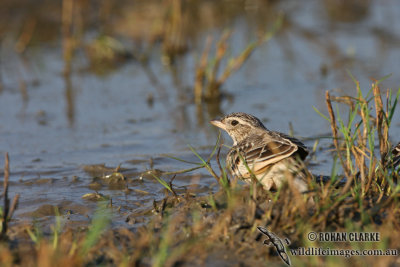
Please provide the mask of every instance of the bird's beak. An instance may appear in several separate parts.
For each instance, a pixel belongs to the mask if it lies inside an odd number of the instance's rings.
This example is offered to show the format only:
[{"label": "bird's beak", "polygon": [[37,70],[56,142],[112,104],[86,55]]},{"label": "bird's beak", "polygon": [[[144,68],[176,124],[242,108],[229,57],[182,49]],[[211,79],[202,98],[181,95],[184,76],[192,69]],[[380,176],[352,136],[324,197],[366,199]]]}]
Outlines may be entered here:
[{"label": "bird's beak", "polygon": [[220,120],[216,119],[212,120],[209,122],[213,125],[225,130],[225,126]]}]

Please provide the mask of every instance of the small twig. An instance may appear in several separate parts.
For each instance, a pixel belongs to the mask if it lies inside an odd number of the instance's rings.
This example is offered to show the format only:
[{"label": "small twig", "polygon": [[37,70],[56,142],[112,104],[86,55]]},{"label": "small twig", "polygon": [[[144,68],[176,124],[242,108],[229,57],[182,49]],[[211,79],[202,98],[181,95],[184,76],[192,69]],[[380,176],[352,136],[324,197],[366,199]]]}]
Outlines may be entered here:
[{"label": "small twig", "polygon": [[5,239],[7,230],[8,223],[17,207],[19,198],[19,194],[17,194],[14,198],[10,209],[10,200],[8,197],[9,175],[9,156],[7,152],[5,155],[4,180],[3,193],[4,201],[4,205],[3,216],[1,219],[1,223],[2,225],[0,235],[0,239]]},{"label": "small twig", "polygon": [[[369,126],[369,121],[368,102],[363,96],[358,81],[357,83],[357,87],[359,98],[357,101],[361,104],[359,109],[360,113],[363,123],[363,130],[362,134],[359,126],[357,129],[359,140],[359,147],[355,146],[352,146],[353,155],[354,155],[356,163],[358,167],[362,186],[362,195],[364,195],[366,191],[365,190],[365,158],[367,155],[362,151],[367,150],[367,143],[369,131],[370,131]],[[374,152],[370,151],[370,154]],[[360,123],[359,125],[361,125],[361,121]]]},{"label": "small twig", "polygon": [[376,114],[376,124],[378,135],[380,149],[381,159],[382,165],[384,165],[387,152],[388,152],[388,126],[385,122],[384,118],[382,118],[386,115],[383,108],[383,102],[382,102],[380,89],[377,82],[373,84],[373,91],[375,104]]},{"label": "small twig", "polygon": [[178,196],[174,189],[173,190],[173,185],[172,183],[175,178],[176,178],[176,173],[171,179],[169,183],[169,185],[171,189],[171,191],[175,198],[179,197]]},{"label": "small twig", "polygon": [[7,219],[9,211],[9,202],[8,193],[9,173],[9,157],[7,152],[5,155],[4,180],[3,187],[4,207],[2,222],[2,226],[0,235],[0,239],[4,239],[7,229]]},{"label": "small twig", "polygon": [[169,197],[167,197],[163,199],[161,205],[161,210],[159,211],[161,215],[162,218],[164,215],[164,213],[166,206],[168,198]]},{"label": "small twig", "polygon": [[338,154],[338,156],[344,169],[344,171],[347,177],[349,178],[350,176],[347,166],[345,163],[341,154],[339,145],[338,140],[338,135],[337,130],[336,121],[331,102],[329,91],[326,91],[326,103],[328,110],[329,115],[331,120],[331,128],[333,136],[333,142]]}]

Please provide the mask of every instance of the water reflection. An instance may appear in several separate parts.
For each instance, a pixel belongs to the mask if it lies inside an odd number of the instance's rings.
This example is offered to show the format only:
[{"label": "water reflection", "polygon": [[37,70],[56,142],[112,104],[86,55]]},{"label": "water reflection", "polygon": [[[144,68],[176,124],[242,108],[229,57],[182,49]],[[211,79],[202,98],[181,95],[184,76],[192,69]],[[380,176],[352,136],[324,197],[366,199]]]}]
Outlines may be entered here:
[{"label": "water reflection", "polygon": [[69,127],[73,127],[74,126],[75,118],[75,99],[73,86],[72,83],[71,74],[69,71],[64,74],[65,90],[66,110],[66,115],[69,126]]},{"label": "water reflection", "polygon": [[352,23],[359,22],[366,19],[369,13],[371,2],[370,0],[356,0],[352,1],[340,0],[324,0],[323,3],[327,14],[330,19],[334,22],[341,22]]}]

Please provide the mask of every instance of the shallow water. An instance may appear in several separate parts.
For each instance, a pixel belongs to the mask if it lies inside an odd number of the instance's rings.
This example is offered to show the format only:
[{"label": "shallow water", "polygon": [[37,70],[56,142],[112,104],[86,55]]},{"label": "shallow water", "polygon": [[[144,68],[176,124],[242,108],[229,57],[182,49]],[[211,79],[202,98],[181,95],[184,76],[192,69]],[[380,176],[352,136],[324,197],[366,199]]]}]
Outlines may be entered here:
[{"label": "shallow water", "polygon": [[[151,48],[147,66],[134,59],[124,61],[115,68],[98,73],[88,70],[89,62],[84,51],[78,51],[73,60],[72,75],[68,78],[63,75],[64,65],[60,39],[34,41],[22,54],[15,52],[16,34],[11,26],[9,31],[2,28],[0,75],[0,152],[9,152],[11,161],[11,194],[20,193],[21,197],[16,216],[18,221],[38,217],[44,220],[51,218],[51,205],[58,206],[63,214],[70,213],[71,222],[86,222],[97,203],[80,198],[85,194],[97,192],[111,197],[118,218],[115,223],[128,224],[127,215],[136,214],[138,224],[151,210],[154,201],[164,197],[164,189],[154,178],[141,174],[151,168],[167,171],[189,168],[193,166],[165,157],[168,155],[199,162],[189,148],[189,144],[206,158],[216,142],[218,131],[207,122],[216,116],[236,111],[241,111],[257,115],[270,129],[288,133],[293,127],[295,136],[304,137],[306,145],[312,148],[315,137],[331,135],[329,125],[312,108],[317,108],[325,113],[325,90],[330,90],[335,95],[356,95],[355,86],[347,74],[347,69],[359,80],[365,93],[370,89],[371,77],[378,79],[388,74],[394,74],[383,82],[382,89],[400,87],[400,77],[396,71],[400,69],[400,9],[396,1],[362,1],[361,7],[334,7],[335,1],[275,1],[264,14],[257,10],[259,2],[254,1],[254,6],[244,6],[236,13],[210,27],[199,28],[191,42],[188,52],[177,58],[174,65],[164,65],[158,44]],[[258,30],[270,28],[263,16],[284,12],[286,21],[278,35],[256,49],[245,65],[224,84],[223,89],[230,97],[225,98],[217,108],[206,107],[198,113],[194,104],[192,89],[195,64],[201,53],[206,37],[210,35],[217,39],[223,29],[229,28],[233,30],[230,46],[231,54],[236,55],[256,38]],[[173,184],[182,191],[189,186],[194,193],[203,194],[218,190],[216,182],[204,169],[177,176]],[[87,166],[98,164],[115,169],[119,164],[128,181],[121,187],[114,187],[96,179],[101,173],[90,174]],[[314,173],[329,174],[332,162],[328,149],[329,139],[322,139],[311,167]],[[400,124],[397,111],[391,131],[392,141],[400,141]],[[122,35],[121,42],[128,48],[135,47],[137,43]],[[84,41],[96,34],[96,30],[91,29],[84,33]],[[224,134],[225,143],[232,143]]]}]

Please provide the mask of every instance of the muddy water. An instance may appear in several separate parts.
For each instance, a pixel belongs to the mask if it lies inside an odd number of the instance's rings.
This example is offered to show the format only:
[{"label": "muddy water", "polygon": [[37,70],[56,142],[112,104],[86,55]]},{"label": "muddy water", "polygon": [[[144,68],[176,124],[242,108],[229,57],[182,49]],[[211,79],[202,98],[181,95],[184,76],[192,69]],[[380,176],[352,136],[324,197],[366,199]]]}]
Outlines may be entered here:
[{"label": "muddy water", "polygon": [[[142,174],[151,168],[169,172],[194,166],[165,157],[169,155],[191,161],[199,161],[188,148],[189,143],[205,158],[210,152],[217,137],[217,130],[208,124],[208,120],[225,113],[241,111],[257,115],[270,129],[286,132],[293,130],[295,136],[306,138],[304,142],[311,148],[316,137],[329,136],[329,125],[313,110],[313,106],[325,112],[324,90],[331,90],[334,95],[355,95],[355,86],[347,74],[347,69],[360,81],[364,92],[369,90],[371,82],[370,77],[377,78],[393,73],[383,84],[383,88],[399,88],[400,78],[397,72],[400,68],[400,9],[395,1],[361,1],[337,7],[337,1],[322,1],[277,1],[266,8],[256,1],[251,6],[238,1],[235,13],[211,26],[199,28],[185,53],[176,59],[174,65],[166,65],[159,45],[152,46],[146,64],[134,59],[128,59],[107,70],[93,71],[84,49],[77,51],[72,62],[72,74],[67,77],[63,75],[64,65],[60,37],[36,39],[21,53],[15,52],[19,31],[2,27],[0,75],[0,152],[10,152],[11,164],[11,194],[21,193],[20,205],[16,213],[16,221],[36,219],[43,222],[52,221],[55,206],[68,218],[70,223],[79,225],[88,222],[97,202],[82,198],[85,194],[97,192],[111,199],[117,220],[113,223],[133,225],[143,222],[151,212],[153,201],[164,197],[164,189],[152,176]],[[255,39],[260,29],[267,30],[265,16],[284,12],[286,20],[278,35],[269,42],[258,47],[245,65],[224,84],[223,89],[227,96],[218,106],[205,106],[199,112],[194,104],[192,88],[196,61],[200,56],[207,35],[217,40],[223,29],[229,28],[233,30],[229,51],[235,55]],[[215,181],[204,169],[177,176],[173,183],[180,193],[188,189],[200,195],[219,190]],[[318,152],[310,165],[314,173],[329,174],[332,162],[328,149],[329,140],[321,138]],[[100,178],[111,173],[119,164],[126,181],[116,184]],[[400,125],[397,111],[391,133],[393,142],[400,139]],[[125,48],[135,50],[136,42],[120,33],[119,38]],[[83,40],[89,40],[98,32],[91,28],[84,33]],[[218,13],[218,5],[208,5],[208,9]],[[20,7],[21,16],[26,16],[26,10]],[[121,14],[122,25],[128,23]],[[225,136],[225,142],[230,144],[229,138]]]}]

